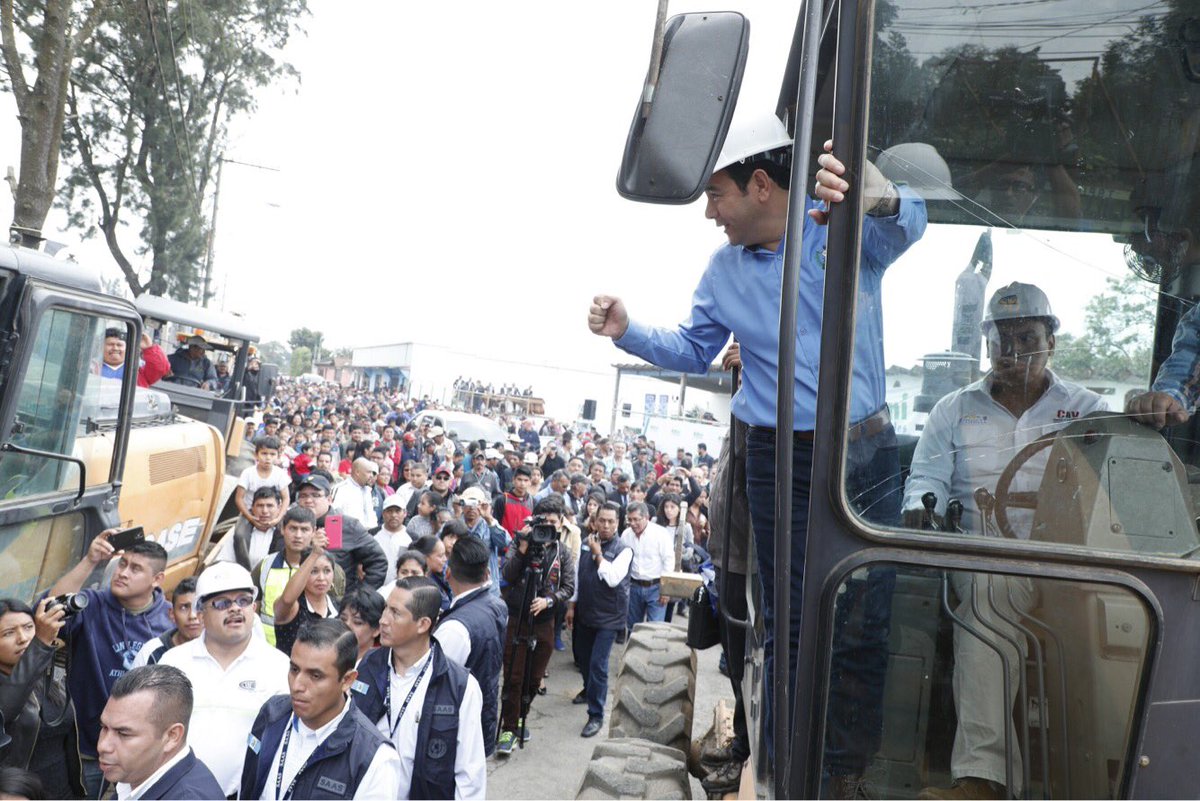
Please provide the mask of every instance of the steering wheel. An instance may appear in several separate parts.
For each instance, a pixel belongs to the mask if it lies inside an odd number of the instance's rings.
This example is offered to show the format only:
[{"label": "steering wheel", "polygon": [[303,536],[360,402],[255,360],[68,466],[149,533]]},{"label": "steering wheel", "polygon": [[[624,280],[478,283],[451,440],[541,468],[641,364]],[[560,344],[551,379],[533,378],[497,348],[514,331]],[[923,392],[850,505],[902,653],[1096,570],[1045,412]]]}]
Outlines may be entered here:
[{"label": "steering wheel", "polygon": [[1038,507],[1038,491],[1012,492],[1010,488],[1013,480],[1022,467],[1034,456],[1052,445],[1059,432],[1053,431],[1040,437],[1022,448],[1004,469],[997,482],[994,494],[994,514],[997,526],[1004,537],[1014,539],[1018,538],[1012,527],[1008,517],[1009,508],[1034,509]]}]

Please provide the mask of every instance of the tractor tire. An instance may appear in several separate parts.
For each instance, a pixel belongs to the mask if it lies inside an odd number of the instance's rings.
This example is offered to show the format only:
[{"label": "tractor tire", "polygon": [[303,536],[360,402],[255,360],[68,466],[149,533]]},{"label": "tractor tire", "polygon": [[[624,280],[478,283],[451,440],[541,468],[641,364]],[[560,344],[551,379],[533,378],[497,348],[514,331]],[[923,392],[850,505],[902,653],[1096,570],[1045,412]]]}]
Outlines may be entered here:
[{"label": "tractor tire", "polygon": [[616,739],[603,742],[596,746],[575,799],[692,799],[691,788],[684,754],[676,749],[636,739]]},{"label": "tractor tire", "polygon": [[627,644],[616,680],[609,734],[611,738],[636,738],[677,749],[684,754],[688,753],[692,728],[696,675],[696,655],[686,644],[686,631],[666,623],[642,623],[634,627]]}]

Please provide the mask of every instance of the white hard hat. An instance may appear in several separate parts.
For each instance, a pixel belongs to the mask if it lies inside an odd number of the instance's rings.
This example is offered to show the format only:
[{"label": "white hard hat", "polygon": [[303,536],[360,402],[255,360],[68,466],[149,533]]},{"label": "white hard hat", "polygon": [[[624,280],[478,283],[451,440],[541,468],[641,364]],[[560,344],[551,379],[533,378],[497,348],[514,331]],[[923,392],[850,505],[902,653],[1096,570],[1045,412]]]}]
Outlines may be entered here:
[{"label": "white hard hat", "polygon": [[875,161],[875,165],[885,177],[895,183],[907,185],[926,200],[952,200],[961,199],[962,195],[953,189],[949,167],[934,147],[926,143],[910,142],[895,145],[882,152]]},{"label": "white hard hat", "polygon": [[735,116],[728,132],[722,149],[713,169],[714,173],[736,162],[743,161],[750,157],[780,148],[792,145],[793,139],[780,119],[772,113],[765,113],[755,115]]},{"label": "white hard hat", "polygon": [[984,330],[996,321],[1038,317],[1050,319],[1050,333],[1055,332],[1061,323],[1052,312],[1048,298],[1040,288],[1031,284],[1014,282],[997,290],[991,297],[981,326]]},{"label": "white hard hat", "polygon": [[236,590],[249,590],[257,597],[258,591],[249,571],[239,564],[234,562],[216,562],[204,570],[197,579],[196,594],[198,600],[202,602],[206,597]]}]

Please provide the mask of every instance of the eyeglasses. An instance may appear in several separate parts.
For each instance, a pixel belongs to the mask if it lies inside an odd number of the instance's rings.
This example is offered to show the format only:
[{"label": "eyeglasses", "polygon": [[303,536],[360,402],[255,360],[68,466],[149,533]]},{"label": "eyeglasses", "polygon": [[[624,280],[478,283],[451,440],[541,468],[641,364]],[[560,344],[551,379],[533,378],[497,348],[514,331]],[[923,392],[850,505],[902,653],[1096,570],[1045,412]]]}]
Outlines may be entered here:
[{"label": "eyeglasses", "polygon": [[225,611],[235,604],[242,609],[249,607],[254,603],[254,597],[250,595],[242,595],[235,598],[220,598],[208,601],[203,605],[217,611]]}]

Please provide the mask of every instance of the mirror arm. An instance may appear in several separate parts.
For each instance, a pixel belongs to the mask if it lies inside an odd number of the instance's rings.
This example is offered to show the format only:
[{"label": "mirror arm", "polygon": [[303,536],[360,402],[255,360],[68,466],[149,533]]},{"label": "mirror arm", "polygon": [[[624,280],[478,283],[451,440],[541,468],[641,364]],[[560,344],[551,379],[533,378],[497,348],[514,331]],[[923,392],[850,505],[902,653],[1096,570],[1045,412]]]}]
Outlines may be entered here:
[{"label": "mirror arm", "polygon": [[644,120],[649,117],[654,95],[661,69],[662,55],[664,47],[664,34],[667,17],[669,0],[659,0],[649,69],[643,92],[643,100],[641,114]]}]

